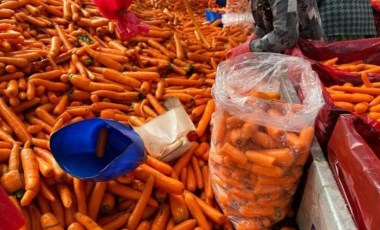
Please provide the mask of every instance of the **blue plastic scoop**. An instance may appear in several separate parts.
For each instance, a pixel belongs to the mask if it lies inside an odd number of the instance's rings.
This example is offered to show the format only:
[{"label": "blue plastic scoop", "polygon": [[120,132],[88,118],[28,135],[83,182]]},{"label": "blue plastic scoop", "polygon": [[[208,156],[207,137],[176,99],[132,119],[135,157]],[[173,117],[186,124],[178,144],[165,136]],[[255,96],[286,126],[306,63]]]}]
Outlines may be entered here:
[{"label": "blue plastic scoop", "polygon": [[[60,129],[51,136],[50,141],[50,145],[51,151],[58,163],[64,171],[77,178],[85,180],[98,181],[110,180],[129,172],[134,169],[145,160],[144,144],[139,135],[134,131],[128,127],[116,121],[98,118],[93,118],[74,123],[66,126]],[[100,158],[96,156],[96,148],[99,131],[105,127],[107,130],[108,135],[106,143],[104,156]]]}]

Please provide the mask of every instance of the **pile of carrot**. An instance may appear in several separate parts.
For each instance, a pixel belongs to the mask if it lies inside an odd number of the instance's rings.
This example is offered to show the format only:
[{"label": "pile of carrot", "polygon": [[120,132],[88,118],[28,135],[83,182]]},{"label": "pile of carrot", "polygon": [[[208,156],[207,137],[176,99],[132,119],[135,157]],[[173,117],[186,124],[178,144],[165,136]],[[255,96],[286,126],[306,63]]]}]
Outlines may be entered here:
[{"label": "pile of carrot", "polygon": [[[303,128],[300,132],[293,132],[270,126],[264,126],[253,119],[246,119],[230,114],[217,105],[212,136],[212,145],[210,153],[210,166],[211,180],[214,185],[216,198],[225,214],[229,216],[237,229],[268,229],[287,215],[300,178],[302,174],[304,165],[309,155],[312,141],[314,136],[314,130],[312,126]],[[271,119],[276,119],[283,116],[281,109],[269,104],[264,109],[255,111],[255,115]],[[265,100],[279,100],[278,95],[261,92],[257,92],[252,96]]]},{"label": "pile of carrot", "polygon": [[[211,97],[211,87],[214,82],[216,69],[219,62],[225,59],[226,51],[244,42],[247,36],[238,26],[222,28],[218,27],[219,21],[212,23],[204,22],[205,1],[192,1],[195,20],[206,40],[202,40],[188,14],[183,1],[145,0],[135,1],[130,8],[142,21],[150,26],[149,32],[129,41],[121,41],[115,29],[115,23],[102,17],[91,0],[7,0],[0,3],[0,124],[0,176],[2,185],[15,205],[20,209],[26,220],[25,229],[174,229],[178,230],[193,229],[233,229],[231,222],[226,219],[215,200],[209,177],[208,155],[209,151],[209,125],[215,105]],[[50,151],[49,142],[50,135],[61,127],[87,118],[98,117],[113,119],[127,125],[141,125],[165,112],[164,100],[173,96],[178,97],[197,127],[198,141],[177,161],[167,164],[150,157],[133,172],[110,181],[102,182],[86,182],[66,174],[59,166]]]},{"label": "pile of carrot", "polygon": [[338,64],[339,60],[340,59],[336,57],[331,59],[322,61],[320,62],[324,65],[330,66],[340,70],[345,71],[356,73],[367,73],[365,74],[374,73],[380,73],[380,66],[378,65],[365,63],[363,60],[359,60],[348,63],[346,63]]},{"label": "pile of carrot", "polygon": [[359,114],[363,114],[367,116],[371,119],[376,120],[380,122],[380,83],[378,82],[371,83],[368,79],[365,74],[362,74],[362,78],[365,79],[363,85],[359,86],[355,86],[351,83],[346,83],[341,86],[339,85],[334,85],[327,88],[326,89],[333,101],[334,105],[348,110],[355,113]]}]

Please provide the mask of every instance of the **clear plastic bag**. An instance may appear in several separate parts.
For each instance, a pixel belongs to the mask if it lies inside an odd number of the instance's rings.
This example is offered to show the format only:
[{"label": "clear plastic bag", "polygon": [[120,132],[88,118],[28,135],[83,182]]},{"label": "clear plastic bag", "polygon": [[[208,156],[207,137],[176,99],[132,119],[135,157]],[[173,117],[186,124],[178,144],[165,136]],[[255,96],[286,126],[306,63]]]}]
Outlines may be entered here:
[{"label": "clear plastic bag", "polygon": [[316,73],[312,71],[309,63],[300,58],[270,53],[247,53],[221,63],[218,67],[216,81],[213,87],[213,96],[216,102],[209,162],[212,182],[216,198],[221,207],[237,229],[264,229],[268,228],[285,217],[303,171],[303,166],[309,156],[310,148],[314,135],[314,122],[319,109],[324,105],[320,83]]},{"label": "clear plastic bag", "polygon": [[226,10],[225,14],[222,15],[222,21],[225,26],[240,25],[245,25],[252,26],[254,22],[254,21],[251,9],[251,0],[227,0],[226,5]]}]

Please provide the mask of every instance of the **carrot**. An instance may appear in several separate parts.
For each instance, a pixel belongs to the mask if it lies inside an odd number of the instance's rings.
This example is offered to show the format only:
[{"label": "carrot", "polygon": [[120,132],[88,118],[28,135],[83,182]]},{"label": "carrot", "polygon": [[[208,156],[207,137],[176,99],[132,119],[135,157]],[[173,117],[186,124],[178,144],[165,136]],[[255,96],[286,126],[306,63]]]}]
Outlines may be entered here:
[{"label": "carrot", "polygon": [[58,192],[61,198],[62,203],[65,208],[70,208],[72,206],[73,200],[71,192],[68,186],[64,183],[57,183],[56,186]]},{"label": "carrot", "polygon": [[10,153],[11,155],[11,150],[9,149],[0,149],[0,162],[4,162],[9,161]]},{"label": "carrot", "polygon": [[335,65],[338,60],[338,58],[336,57],[322,62],[325,66],[326,65],[332,66]]},{"label": "carrot", "polygon": [[96,220],[100,209],[102,199],[104,194],[107,187],[107,182],[97,182],[95,185],[91,194],[87,209],[88,211],[88,215],[91,219]]},{"label": "carrot", "polygon": [[248,161],[252,162],[253,164],[257,164],[262,166],[269,167],[273,166],[274,163],[276,159],[275,157],[266,155],[261,153],[257,152],[251,150],[251,151],[244,152],[247,157]]},{"label": "carrot", "polygon": [[186,189],[191,192],[195,192],[197,184],[196,186],[196,180],[193,168],[189,165],[187,168],[187,172],[186,185]]},{"label": "carrot", "polygon": [[[116,85],[113,85],[105,83],[93,82],[87,78],[84,77],[79,75],[73,75],[70,79],[70,81],[73,85],[79,89],[85,90],[88,91],[105,90],[109,90],[117,92],[123,92],[124,90],[124,88],[120,86]],[[73,97],[73,95],[70,96]]]},{"label": "carrot", "polygon": [[172,167],[169,165],[148,155],[145,163],[156,169],[162,173],[168,176],[170,176],[172,172]]},{"label": "carrot", "polygon": [[[371,97],[371,99],[374,98],[369,95],[376,95],[380,94],[380,89],[376,88],[371,88],[351,87],[347,87],[341,86],[336,85],[329,88],[333,90],[348,92],[349,93],[353,93],[353,96],[355,96],[358,98],[362,97],[365,98]],[[352,102],[362,102],[360,101],[349,101]],[[333,94],[336,95],[342,95],[340,94]],[[335,100],[334,97],[333,100]]]},{"label": "carrot", "polygon": [[40,220],[42,229],[45,230],[51,229],[54,230],[62,230],[64,229],[60,223],[59,222],[56,216],[52,213],[48,212],[49,213],[43,213],[45,214],[41,215],[41,219]]},{"label": "carrot", "polygon": [[149,102],[153,107],[158,114],[162,114],[166,112],[167,111],[158,101],[153,95],[149,93],[149,94],[146,95],[147,98]]},{"label": "carrot", "polygon": [[87,54],[100,63],[109,68],[112,69],[119,71],[123,71],[124,69],[123,65],[116,61],[107,57],[101,53],[94,50],[87,46],[84,47],[84,48],[87,53]]},{"label": "carrot", "polygon": [[22,188],[22,182],[20,174],[18,170],[12,170],[2,175],[1,180],[1,184],[4,189],[10,194]]},{"label": "carrot", "polygon": [[175,42],[176,50],[176,57],[181,60],[185,59],[183,58],[185,57],[183,48],[178,35],[177,32],[176,34],[175,32],[173,37]]},{"label": "carrot", "polygon": [[150,198],[155,180],[154,176],[149,176],[147,180],[143,191],[140,198],[139,199],[128,221],[127,227],[130,229],[136,229],[144,211],[144,210],[148,203],[149,198]]},{"label": "carrot", "polygon": [[20,168],[20,160],[21,160],[20,156],[20,152],[21,150],[19,145],[17,144],[13,144],[9,157],[8,167],[9,171],[15,170],[19,170]]},{"label": "carrot", "polygon": [[258,131],[254,133],[253,134],[251,138],[254,143],[264,148],[268,149],[276,147],[276,143],[275,142],[267,133]]},{"label": "carrot", "polygon": [[127,72],[121,73],[111,68],[105,68],[102,72],[103,76],[107,79],[112,80],[116,82],[120,83],[124,85],[132,87],[137,88],[141,87],[141,82],[137,80],[131,76],[125,73]]},{"label": "carrot", "polygon": [[203,189],[204,187],[204,183],[201,171],[201,169],[198,162],[197,158],[194,155],[192,158],[192,165],[194,173],[196,180],[197,188],[199,189]]},{"label": "carrot", "polygon": [[[138,200],[140,198],[141,194],[140,192],[128,186],[124,185],[121,184],[115,181],[109,181],[107,186],[107,190],[112,193],[121,197],[134,200]],[[152,198],[150,200],[149,198],[148,204],[153,207],[158,207],[158,205],[157,201]]]},{"label": "carrot", "polygon": [[24,124],[22,122],[16,115],[6,104],[3,98],[0,98],[0,114],[3,118],[5,120],[15,133],[16,136],[24,143],[31,138],[30,134],[28,133],[26,128]]},{"label": "carrot", "polygon": [[193,230],[197,225],[197,220],[193,219],[189,219],[185,221],[184,221],[181,223],[173,227],[172,230]]},{"label": "carrot", "polygon": [[170,208],[168,204],[166,203],[164,203],[162,207],[161,207],[159,211],[156,215],[155,219],[153,221],[151,230],[165,230],[170,217]]},{"label": "carrot", "polygon": [[183,192],[184,188],[183,184],[177,180],[175,180],[171,178],[166,176],[160,172],[146,164],[141,164],[136,168],[134,172],[133,172],[135,177],[138,178],[145,180],[151,175],[155,178],[155,186],[167,192],[176,194],[180,194]]},{"label": "carrot", "polygon": [[54,177],[55,177],[57,181],[63,181],[63,176],[64,178],[65,173],[58,164],[53,156],[48,150],[38,147],[34,147],[33,149],[36,155],[42,158],[51,165],[53,166],[54,170]]},{"label": "carrot", "polygon": [[87,215],[87,206],[86,201],[85,186],[84,181],[74,178],[73,183],[74,187],[74,191],[77,202],[79,212]]},{"label": "carrot", "polygon": [[160,51],[167,56],[171,58],[174,58],[173,54],[167,49],[162,45],[156,41],[152,39],[148,39],[148,41],[147,41],[150,46]]},{"label": "carrot", "polygon": [[183,197],[182,195],[169,194],[169,199],[172,216],[173,216],[174,220],[177,224],[188,219],[189,217],[189,212]]},{"label": "carrot", "polygon": [[30,63],[29,62],[28,60],[24,58],[10,57],[0,57],[0,62],[1,62],[5,64],[13,65],[20,68],[24,68],[28,67]]},{"label": "carrot", "polygon": [[92,219],[86,215],[83,214],[79,212],[77,212],[76,214],[75,212],[74,218],[87,229],[90,230],[101,230],[102,228]]},{"label": "carrot", "polygon": [[6,96],[9,97],[14,97],[18,95],[18,90],[19,92],[17,80],[13,79],[9,81],[7,87],[5,91]]},{"label": "carrot", "polygon": [[158,81],[160,78],[160,74],[156,72],[123,72],[123,75],[134,79],[136,80],[143,81]]},{"label": "carrot", "polygon": [[333,102],[335,106],[340,107],[346,109],[350,111],[354,111],[355,105],[353,103],[341,101],[337,101]]},{"label": "carrot", "polygon": [[40,185],[40,178],[38,168],[38,163],[35,155],[33,150],[30,147],[30,141],[27,141],[24,148],[22,149],[20,154],[21,158],[22,167],[24,172],[25,178],[24,176],[25,182],[25,189],[28,190],[38,190]]},{"label": "carrot", "polygon": [[189,193],[185,193],[184,195],[185,201],[188,207],[190,212],[192,215],[196,220],[199,226],[205,229],[205,230],[210,229],[209,225],[196,199],[193,194]]},{"label": "carrot", "polygon": [[246,164],[247,164],[248,160],[247,156],[243,155],[245,154],[230,144],[229,143],[225,143],[221,149],[221,153],[229,157],[235,162],[240,165],[243,166]]},{"label": "carrot", "polygon": [[215,104],[214,100],[211,99],[207,104],[204,112],[199,122],[196,130],[199,137],[203,136],[203,135],[205,132],[211,119],[211,116],[215,109]]},{"label": "carrot", "polygon": [[129,123],[133,126],[142,126],[146,123],[144,119],[140,117],[136,116],[130,116],[128,122],[129,120]]},{"label": "carrot", "polygon": [[63,45],[69,50],[73,48],[70,42],[66,36],[64,31],[63,30],[60,25],[56,24],[54,25],[57,32],[58,36],[60,39]]},{"label": "carrot", "polygon": [[139,227],[138,225],[137,230],[149,230],[151,229],[151,225],[150,222],[149,222],[145,220],[141,222],[140,221]]},{"label": "carrot", "polygon": [[370,100],[369,106],[374,106],[378,104],[380,104],[380,95],[378,96],[371,101]]},{"label": "carrot", "polygon": [[[106,127],[102,127],[99,131],[97,140],[96,145],[96,155],[99,159],[100,158],[104,157],[106,149],[107,142],[108,136],[108,131]],[[90,216],[91,218],[91,215]]]},{"label": "carrot", "polygon": [[66,84],[61,82],[54,82],[42,79],[36,78],[34,78],[29,80],[29,83],[33,84],[36,86],[42,86],[46,88],[47,90],[54,91],[62,91],[64,92],[68,90],[69,88],[70,87]]},{"label": "carrot", "polygon": [[68,227],[67,230],[85,230],[85,228],[81,224],[77,222],[75,222],[71,223]]},{"label": "carrot", "polygon": [[36,157],[38,163],[39,169],[39,170],[44,177],[50,177],[54,175],[54,170],[52,166],[43,159],[37,156]]},{"label": "carrot", "polygon": [[186,151],[177,161],[173,168],[173,171],[178,175],[180,174],[180,170],[188,165],[194,152],[198,146],[198,144],[197,142],[193,142],[192,145],[189,150]]},{"label": "carrot", "polygon": [[369,111],[372,112],[380,112],[380,104],[373,106],[370,107]]},{"label": "carrot", "polygon": [[115,230],[119,229],[123,226],[125,226],[130,216],[130,213],[127,212],[116,218],[110,222],[101,227],[103,227],[104,230]]}]

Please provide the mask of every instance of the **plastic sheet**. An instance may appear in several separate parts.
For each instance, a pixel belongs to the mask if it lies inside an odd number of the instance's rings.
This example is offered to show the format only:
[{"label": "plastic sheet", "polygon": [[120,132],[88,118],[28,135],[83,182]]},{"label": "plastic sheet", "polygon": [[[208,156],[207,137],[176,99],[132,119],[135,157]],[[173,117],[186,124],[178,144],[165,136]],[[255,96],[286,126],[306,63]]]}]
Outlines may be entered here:
[{"label": "plastic sheet", "polygon": [[222,20],[222,21],[225,26],[242,25],[247,25],[247,26],[252,28],[253,26],[254,21],[251,9],[251,1],[245,0],[227,0],[226,3],[226,11],[224,15],[223,13]]},{"label": "plastic sheet", "polygon": [[[50,148],[55,158],[64,171],[75,177],[85,180],[98,181],[110,180],[129,172],[134,169],[145,160],[144,145],[142,140],[138,134],[128,127],[116,121],[97,118],[93,118],[71,124],[60,129],[51,136],[50,141]],[[104,157],[100,158],[95,155],[99,131],[105,127],[108,133]]]},{"label": "plastic sheet", "polygon": [[231,220],[237,229],[267,229],[285,217],[303,171],[303,166],[308,158],[310,151],[310,146],[314,136],[314,121],[319,109],[323,104],[321,86],[316,73],[311,70],[309,63],[299,58],[270,53],[247,53],[220,63],[218,68],[216,81],[213,87],[213,96],[216,102],[209,162],[212,181],[216,199],[225,213]]},{"label": "plastic sheet", "polygon": [[348,204],[357,226],[360,229],[377,229],[380,223],[380,218],[378,218],[378,213],[380,209],[380,132],[362,120],[352,115],[347,114],[340,116],[335,127],[328,145],[329,163],[335,178]]},{"label": "plastic sheet", "polygon": [[[345,41],[327,43],[320,41],[315,41],[299,39],[297,46],[292,49],[287,51],[286,54],[301,57],[309,60],[312,65],[313,70],[317,72],[320,79],[324,86],[341,85],[347,82],[357,85],[362,83],[359,73],[352,73],[321,64],[318,62],[338,57],[338,63],[347,63],[359,60],[372,64],[380,64],[380,38],[373,38],[371,39],[365,39]],[[350,113],[349,111],[335,106],[326,90],[323,90],[323,96],[326,102],[324,106],[320,111],[316,120],[315,127],[315,134],[322,149],[326,154],[327,150],[327,144],[334,128],[336,122],[340,114]],[[380,73],[375,74],[369,74],[369,79],[372,81],[380,81]],[[371,123],[376,123],[375,121],[371,121],[364,116],[363,119],[367,119]]]}]

